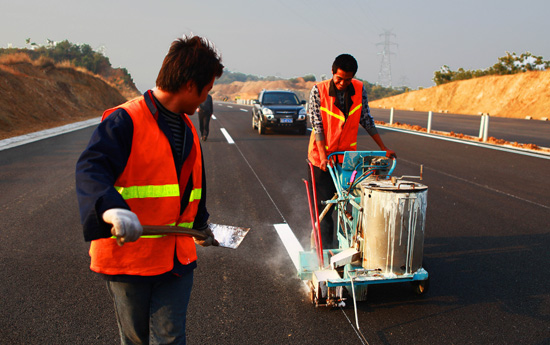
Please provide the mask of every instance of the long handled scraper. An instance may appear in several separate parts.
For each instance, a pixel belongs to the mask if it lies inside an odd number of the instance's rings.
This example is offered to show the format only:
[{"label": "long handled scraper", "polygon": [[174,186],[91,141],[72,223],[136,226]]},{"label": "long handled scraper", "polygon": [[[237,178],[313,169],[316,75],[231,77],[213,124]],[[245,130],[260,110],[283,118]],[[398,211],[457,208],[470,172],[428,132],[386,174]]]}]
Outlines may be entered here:
[{"label": "long handled scraper", "polygon": [[[216,239],[221,247],[236,249],[240,244],[250,229],[251,228],[246,228],[227,225],[213,224],[209,224],[209,225]],[[174,226],[159,226],[143,225],[143,235],[180,235],[196,237],[202,239],[206,239],[205,233],[194,229],[183,228]]]}]

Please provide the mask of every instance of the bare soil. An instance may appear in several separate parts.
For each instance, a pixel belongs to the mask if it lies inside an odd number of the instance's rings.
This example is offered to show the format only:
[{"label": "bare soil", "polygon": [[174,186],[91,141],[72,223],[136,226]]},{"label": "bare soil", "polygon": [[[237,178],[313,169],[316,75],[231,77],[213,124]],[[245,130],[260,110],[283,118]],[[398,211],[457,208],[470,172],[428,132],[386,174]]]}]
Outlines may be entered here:
[{"label": "bare soil", "polygon": [[529,72],[512,75],[498,76],[489,76],[467,80],[454,82],[378,100],[369,103],[371,107],[386,108],[392,108],[406,110],[445,112],[458,114],[477,115],[481,113],[487,113],[491,116],[514,118],[523,118],[530,117],[535,120],[550,119],[550,71],[542,71],[540,72]]},{"label": "bare soil", "polygon": [[[0,139],[7,138],[100,116],[104,110],[122,103],[128,99],[138,96],[140,92],[134,87],[108,82],[101,77],[71,66],[59,65],[46,61],[32,61],[26,56],[5,56],[0,58]],[[455,82],[369,102],[372,107],[477,115],[481,113],[488,113],[492,116],[516,118],[530,117],[535,120],[544,120],[550,117],[550,71],[543,71],[504,76],[491,76]],[[234,101],[240,99],[256,99],[262,89],[289,89],[295,91],[301,99],[307,100],[311,89],[316,82],[305,82],[302,77],[291,81],[287,80],[271,81],[241,82],[215,85],[211,92],[214,99]],[[495,138],[489,138],[489,142],[501,145],[517,146],[533,150],[543,150],[534,145],[511,143]],[[426,132],[425,128],[398,123],[393,126]],[[458,133],[438,133],[470,140],[480,140]]]},{"label": "bare soil", "polygon": [[[125,102],[127,98],[115,87],[99,77],[79,68],[55,64],[50,61],[31,61],[24,53],[17,56],[3,56],[0,60],[0,139],[3,139],[36,131],[59,126],[101,116],[102,112],[106,109]],[[135,96],[131,92],[125,91],[126,96]]]}]

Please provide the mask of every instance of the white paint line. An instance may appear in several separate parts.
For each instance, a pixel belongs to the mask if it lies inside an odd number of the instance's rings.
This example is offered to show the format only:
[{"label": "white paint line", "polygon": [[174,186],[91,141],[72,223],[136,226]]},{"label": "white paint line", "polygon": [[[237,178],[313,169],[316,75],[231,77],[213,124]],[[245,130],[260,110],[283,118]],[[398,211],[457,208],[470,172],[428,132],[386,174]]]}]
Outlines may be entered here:
[{"label": "white paint line", "polygon": [[297,270],[299,269],[299,252],[303,251],[303,248],[288,225],[288,224],[284,223],[279,224],[273,224],[286,249]]},{"label": "white paint line", "polygon": [[426,133],[402,129],[381,125],[377,125],[377,127],[382,128],[389,130],[401,132],[416,135],[428,137],[436,139],[454,142],[469,145],[496,150],[512,153],[529,156],[533,157],[546,159],[550,159],[550,154],[539,152],[521,149],[522,148],[512,148],[503,146],[484,143],[461,139]]},{"label": "white paint line", "polygon": [[244,112],[248,112],[248,110],[246,109],[240,108],[240,110]]},{"label": "white paint line", "polygon": [[96,125],[100,123],[100,118],[95,118],[93,119],[87,120],[58,127],[44,130],[23,135],[2,140],[0,140],[0,151],[21,145],[45,139],[65,133],[71,132],[77,130],[91,126]]},{"label": "white paint line", "polygon": [[226,128],[220,128],[220,129],[222,133],[225,137],[229,144],[234,144],[234,142],[230,135],[229,134],[225,129]]},{"label": "white paint line", "polygon": [[212,119],[216,120],[217,119],[215,115],[213,113],[212,115]]},{"label": "white paint line", "polygon": [[227,105],[228,108],[233,108],[233,106]]}]

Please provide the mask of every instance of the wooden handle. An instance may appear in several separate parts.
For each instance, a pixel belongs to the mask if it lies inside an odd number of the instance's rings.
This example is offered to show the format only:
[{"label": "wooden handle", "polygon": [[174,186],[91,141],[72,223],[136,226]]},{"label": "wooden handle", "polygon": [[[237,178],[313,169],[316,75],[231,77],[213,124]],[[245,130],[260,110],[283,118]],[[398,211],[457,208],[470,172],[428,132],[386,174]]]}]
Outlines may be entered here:
[{"label": "wooden handle", "polygon": [[185,235],[195,237],[204,240],[208,237],[205,232],[193,229],[184,228],[173,226],[163,226],[143,225],[143,235]]}]

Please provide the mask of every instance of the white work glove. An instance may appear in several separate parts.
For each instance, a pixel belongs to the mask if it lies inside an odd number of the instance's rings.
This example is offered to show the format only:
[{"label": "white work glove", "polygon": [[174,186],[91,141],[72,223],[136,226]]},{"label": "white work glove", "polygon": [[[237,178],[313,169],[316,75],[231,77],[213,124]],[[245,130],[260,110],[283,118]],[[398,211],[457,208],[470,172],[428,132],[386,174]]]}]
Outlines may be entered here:
[{"label": "white work glove", "polygon": [[112,235],[117,237],[117,242],[120,247],[127,242],[133,242],[139,239],[143,232],[143,229],[136,214],[126,209],[118,208],[114,208],[108,210],[103,213],[102,217],[105,222],[113,225],[111,231]]},{"label": "white work glove", "polygon": [[205,226],[199,229],[195,229],[197,230],[205,232],[205,233],[208,237],[205,239],[199,239],[195,237],[193,238],[195,243],[203,247],[207,247],[212,245],[215,246],[219,246],[219,242],[214,238],[214,235],[212,231],[209,226],[210,225],[205,225]]}]

